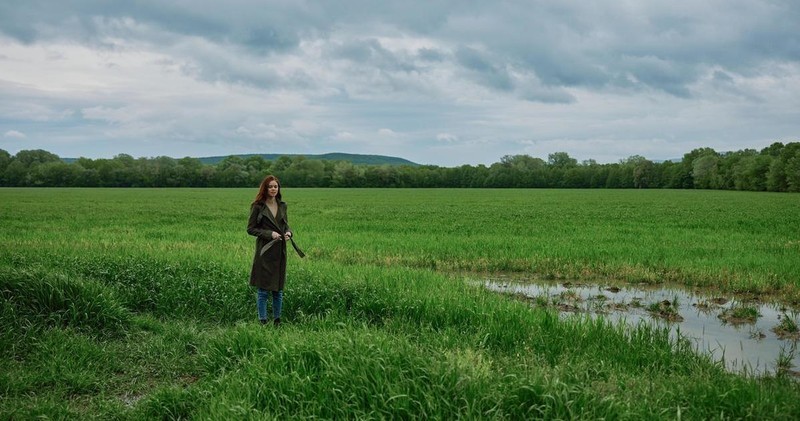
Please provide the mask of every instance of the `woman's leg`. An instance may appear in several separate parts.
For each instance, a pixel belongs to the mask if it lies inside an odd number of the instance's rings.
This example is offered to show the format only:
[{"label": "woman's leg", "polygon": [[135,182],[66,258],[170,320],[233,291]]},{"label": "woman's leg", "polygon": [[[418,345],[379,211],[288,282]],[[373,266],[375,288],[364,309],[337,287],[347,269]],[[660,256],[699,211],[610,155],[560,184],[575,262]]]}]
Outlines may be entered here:
[{"label": "woman's leg", "polygon": [[257,292],[257,308],[259,320],[263,323],[265,323],[267,318],[267,299],[269,291],[263,289],[258,287]]},{"label": "woman's leg", "polygon": [[280,319],[282,307],[282,302],[283,294],[282,290],[280,291],[272,291],[272,302],[273,318],[276,324],[280,324]]}]

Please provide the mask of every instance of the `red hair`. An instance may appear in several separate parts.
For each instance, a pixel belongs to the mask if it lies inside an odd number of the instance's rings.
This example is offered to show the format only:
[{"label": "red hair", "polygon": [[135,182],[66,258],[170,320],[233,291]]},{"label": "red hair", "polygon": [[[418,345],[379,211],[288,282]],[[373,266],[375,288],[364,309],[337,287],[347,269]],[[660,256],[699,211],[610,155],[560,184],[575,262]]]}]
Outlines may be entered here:
[{"label": "red hair", "polygon": [[281,200],[281,186],[280,182],[276,176],[272,175],[268,175],[261,183],[256,197],[253,203],[253,205],[261,203],[266,203],[268,196],[268,192],[267,192],[270,181],[275,181],[278,185],[278,192],[276,196],[277,201],[280,202]]}]

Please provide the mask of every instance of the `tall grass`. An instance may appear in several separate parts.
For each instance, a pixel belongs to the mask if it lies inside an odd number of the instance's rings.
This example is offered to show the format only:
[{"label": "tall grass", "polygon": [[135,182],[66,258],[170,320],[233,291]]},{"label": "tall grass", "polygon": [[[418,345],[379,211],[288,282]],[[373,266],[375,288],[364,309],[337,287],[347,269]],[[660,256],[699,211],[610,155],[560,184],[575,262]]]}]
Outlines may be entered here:
[{"label": "tall grass", "polygon": [[290,258],[282,329],[255,324],[255,295],[247,283],[254,242],[244,231],[252,191],[248,190],[0,189],[0,353],[0,418],[290,418],[573,418],[594,419],[689,418],[795,418],[800,412],[800,391],[787,376],[753,378],[727,373],[719,362],[694,354],[687,342],[671,340],[667,331],[643,326],[630,332],[597,319],[568,318],[490,293],[454,274],[458,271],[527,271],[544,278],[610,278],[622,281],[677,281],[726,289],[771,292],[795,299],[798,272],[796,196],[723,192],[380,190],[286,190],[291,222],[307,259]]},{"label": "tall grass", "polygon": [[104,284],[59,274],[41,269],[36,270],[16,269],[1,267],[0,272],[0,295],[5,301],[8,310],[14,312],[5,316],[19,323],[37,323],[46,325],[82,327],[89,331],[113,333],[122,329],[129,320],[129,313],[116,298],[113,292]]}]

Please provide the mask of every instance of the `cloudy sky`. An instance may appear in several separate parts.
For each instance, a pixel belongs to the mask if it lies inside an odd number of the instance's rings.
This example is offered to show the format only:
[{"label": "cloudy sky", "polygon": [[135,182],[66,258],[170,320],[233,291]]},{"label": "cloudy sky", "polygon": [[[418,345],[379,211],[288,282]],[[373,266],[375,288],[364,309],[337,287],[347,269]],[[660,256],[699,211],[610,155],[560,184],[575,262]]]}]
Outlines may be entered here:
[{"label": "cloudy sky", "polygon": [[719,151],[764,147],[775,141],[800,142],[800,3],[795,0],[694,0],[456,1],[362,0],[344,1],[170,0],[109,1],[105,0],[0,0],[0,147],[13,155],[22,149],[44,149],[64,157],[110,158],[114,155],[192,157],[246,153],[315,153],[341,152],[398,156],[420,163],[447,166],[496,163],[505,154],[526,154],[545,159],[552,152],[566,152],[580,161],[592,158],[604,164],[638,154],[654,160],[677,158],[697,147],[711,147]]}]

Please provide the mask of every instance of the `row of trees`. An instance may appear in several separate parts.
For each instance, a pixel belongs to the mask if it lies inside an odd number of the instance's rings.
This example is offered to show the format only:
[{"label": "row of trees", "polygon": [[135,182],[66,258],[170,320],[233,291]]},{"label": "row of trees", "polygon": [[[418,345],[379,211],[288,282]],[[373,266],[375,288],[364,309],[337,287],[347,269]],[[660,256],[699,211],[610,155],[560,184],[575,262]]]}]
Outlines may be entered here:
[{"label": "row of trees", "polygon": [[618,163],[602,164],[590,160],[580,163],[563,151],[550,154],[547,161],[525,155],[506,156],[492,165],[448,167],[426,166],[355,165],[349,162],[306,159],[302,156],[283,156],[270,162],[258,156],[245,158],[230,156],[215,165],[204,164],[198,159],[189,157],[178,159],[163,157],[135,159],[129,155],[122,154],[110,159],[81,158],[69,164],[54,154],[43,150],[23,150],[12,156],[0,148],[0,186],[107,187],[256,187],[265,174],[276,174],[284,185],[298,187],[424,187],[607,188],[690,188],[793,192],[800,192],[800,142],[784,144],[777,142],[760,151],[751,149],[721,153],[709,148],[696,149],[686,154],[680,162],[654,162],[639,156],[632,156]]}]

